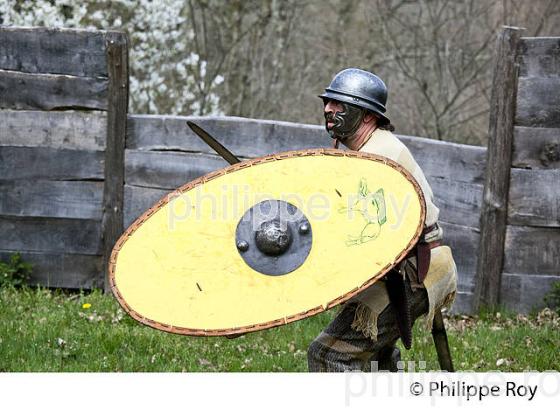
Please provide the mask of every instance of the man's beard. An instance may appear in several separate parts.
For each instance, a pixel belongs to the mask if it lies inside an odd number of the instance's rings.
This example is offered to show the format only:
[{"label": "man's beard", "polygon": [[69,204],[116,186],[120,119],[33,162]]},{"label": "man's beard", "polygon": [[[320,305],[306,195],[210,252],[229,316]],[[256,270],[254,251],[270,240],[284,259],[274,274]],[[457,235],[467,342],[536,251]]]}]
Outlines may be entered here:
[{"label": "man's beard", "polygon": [[[331,137],[342,141],[354,135],[361,124],[365,113],[365,110],[360,107],[355,106],[345,103],[341,103],[343,110],[336,113],[329,112],[324,114],[325,118],[325,126],[327,131]],[[329,122],[334,123],[331,128],[327,127]]]}]

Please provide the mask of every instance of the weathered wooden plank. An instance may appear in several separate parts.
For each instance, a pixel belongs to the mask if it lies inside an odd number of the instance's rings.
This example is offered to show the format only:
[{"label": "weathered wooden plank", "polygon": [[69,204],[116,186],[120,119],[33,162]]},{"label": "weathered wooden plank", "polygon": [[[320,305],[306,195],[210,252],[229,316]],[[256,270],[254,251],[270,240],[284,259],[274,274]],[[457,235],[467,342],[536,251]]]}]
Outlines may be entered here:
[{"label": "weathered wooden plank", "polygon": [[479,237],[479,233],[478,229],[470,227],[440,222],[443,229],[443,243],[451,248],[458,272],[458,289],[463,292],[472,292],[474,284],[474,276],[476,271]]},{"label": "weathered wooden plank", "polygon": [[125,179],[126,183],[131,185],[164,189],[175,189],[198,177],[228,165],[222,158],[215,155],[187,153],[125,150]]},{"label": "weathered wooden plank", "polygon": [[152,188],[137,187],[128,185],[125,185],[124,190],[124,226],[125,230],[129,226],[141,215],[148,209],[173,190],[169,189],[165,190]]},{"label": "weathered wooden plank", "polygon": [[498,36],[496,59],[496,63],[493,75],[493,79],[489,125],[489,135],[482,209],[480,222],[481,234],[474,293],[474,308],[477,310],[483,306],[494,307],[498,304],[500,289],[507,215],[507,206],[510,174],[512,151],[513,131],[518,73],[516,62],[516,54],[520,36],[520,30],[512,27],[505,27]]},{"label": "weathered wooden plank", "polygon": [[514,128],[514,142],[512,164],[513,167],[538,169],[560,169],[560,128],[538,128],[520,127],[518,126]]},{"label": "weathered wooden plank", "polygon": [[560,228],[541,228],[512,226],[508,226],[507,230],[505,246],[504,272],[540,275],[555,275],[560,276]]},{"label": "weathered wooden plank", "polygon": [[101,255],[101,225],[99,221],[78,219],[43,218],[29,217],[16,217],[0,216],[0,249],[15,251],[38,251],[60,253],[75,253],[91,255]]},{"label": "weathered wooden plank", "polygon": [[[107,63],[109,79],[109,100],[107,126],[107,141],[105,153],[105,168],[104,172],[105,178],[103,198],[103,217],[102,224],[104,267],[108,267],[113,246],[123,232],[124,168],[124,157],[128,103],[128,40],[125,33],[108,33],[106,39]],[[104,287],[106,291],[110,291],[110,286],[108,268],[106,270]]]},{"label": "weathered wooden plank", "polygon": [[549,227],[560,227],[560,169],[548,170],[534,170],[512,169],[510,183],[508,206],[508,224]]},{"label": "weathered wooden plank", "polygon": [[89,77],[107,76],[107,70],[105,56],[104,32],[75,29],[47,28],[0,27],[0,69],[18,71],[30,73],[41,73],[60,74]]},{"label": "weathered wooden plank", "polygon": [[5,180],[37,179],[60,180],[103,180],[104,154],[100,151],[83,151],[35,147],[0,147],[0,179]]},{"label": "weathered wooden plank", "polygon": [[510,310],[521,313],[529,313],[536,309],[541,309],[545,307],[544,296],[548,293],[555,282],[560,281],[560,276],[540,275],[512,274],[514,273],[503,272],[502,286],[500,296],[501,305]]},{"label": "weathered wooden plank", "polygon": [[520,126],[535,127],[560,128],[560,77],[525,77],[519,79],[517,98],[517,104],[516,125]]},{"label": "weathered wooden plank", "polygon": [[128,122],[127,149],[144,150],[180,150],[190,152],[215,154],[213,150],[191,131],[185,121],[190,120],[199,125],[217,139],[227,148],[237,156],[246,158],[262,156],[278,152],[300,149],[319,147],[328,147],[332,142],[323,127],[303,124],[264,120],[258,120],[234,117],[194,117],[143,115],[131,115]]},{"label": "weathered wooden plank", "polygon": [[518,52],[520,69],[519,77],[537,77],[560,76],[560,37],[537,37],[535,38],[522,38],[519,44]]},{"label": "weathered wooden plank", "polygon": [[50,217],[101,220],[103,183],[86,181],[42,181],[20,180],[10,181],[0,180],[0,215]]},{"label": "weathered wooden plank", "polygon": [[478,228],[479,222],[482,199],[483,186],[478,184],[474,184],[458,181],[452,178],[440,178],[428,177],[428,181],[433,189],[435,204],[440,210],[439,220],[460,225],[465,225]]},{"label": "weathered wooden plank", "polygon": [[[203,154],[166,152],[126,150],[126,182],[131,185],[164,189],[175,189],[191,180],[214,170],[222,168],[227,165],[225,161],[216,156]],[[448,179],[434,178],[429,177],[436,199],[436,205],[441,208],[440,220],[447,222],[477,227],[479,222],[480,205],[482,198],[482,186]]]},{"label": "weathered wooden plank", "polygon": [[[436,202],[440,209],[440,221],[444,223],[448,223],[452,224],[450,229],[454,232],[457,228],[462,229],[461,222],[466,223],[467,219],[461,219],[462,215],[468,213],[468,209],[476,207],[476,198],[467,192],[469,187],[446,180],[441,182],[441,185],[437,185],[438,188],[452,187],[453,193],[457,198],[458,205],[453,204],[453,199],[449,201],[452,205],[450,207],[442,206],[442,202]],[[157,202],[168,193],[172,192],[174,189],[165,189],[149,188],[125,185],[125,210],[124,214],[125,224],[127,227],[131,223],[146,210]],[[478,218],[477,213],[475,218],[471,218],[473,222],[472,227],[476,229],[478,222],[474,220]],[[482,187],[479,187],[478,197],[482,195]],[[452,198],[448,194],[447,199]],[[467,195],[461,195],[462,192]]]},{"label": "weathered wooden plank", "polygon": [[[210,154],[215,153],[186,126],[186,121],[191,120],[200,125],[237,156],[247,158],[261,156],[277,152],[318,147],[330,147],[332,142],[322,126],[311,125],[230,117],[197,117],[130,115],[128,123],[127,148],[137,150],[170,150]],[[463,145],[415,137],[398,136],[410,150],[426,174],[435,177],[448,177],[451,173],[454,180],[476,183],[483,183],[484,175],[486,149],[482,147]]]},{"label": "weathered wooden plank", "polygon": [[[85,289],[101,288],[103,284],[102,269],[102,256],[61,253],[27,252],[20,252],[23,260],[32,264],[33,270],[28,284],[56,288]],[[13,251],[0,250],[0,259],[7,260]]]},{"label": "weathered wooden plank", "polygon": [[56,148],[87,150],[104,150],[107,124],[107,113],[98,111],[34,111],[0,110],[0,146],[36,146]]},{"label": "weathered wooden plank", "polygon": [[416,137],[398,135],[398,138],[408,147],[415,159],[422,169],[426,176],[430,177],[449,178],[455,181],[461,181],[476,184],[483,184],[486,165],[486,148],[482,147],[459,144]]},{"label": "weathered wooden plank", "polygon": [[33,74],[10,71],[0,70],[0,108],[9,109],[31,109],[48,110],[73,109],[77,108],[84,109],[107,110],[107,93],[108,83],[107,79],[48,74]]}]

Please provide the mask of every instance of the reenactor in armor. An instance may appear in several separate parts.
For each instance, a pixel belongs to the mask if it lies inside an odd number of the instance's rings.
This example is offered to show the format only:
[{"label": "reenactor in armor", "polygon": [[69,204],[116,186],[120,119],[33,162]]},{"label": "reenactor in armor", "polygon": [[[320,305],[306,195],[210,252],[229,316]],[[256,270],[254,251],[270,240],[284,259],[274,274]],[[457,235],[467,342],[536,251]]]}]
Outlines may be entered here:
[{"label": "reenactor in armor", "polygon": [[[341,143],[350,150],[376,154],[392,159],[409,171],[421,187],[425,199],[426,211],[425,229],[415,249],[382,280],[377,282],[345,303],[336,317],[320,335],[312,342],[308,350],[308,371],[396,370],[401,353],[395,345],[400,336],[405,348],[410,349],[412,342],[412,325],[417,318],[424,315],[428,326],[436,325],[434,318],[442,323],[440,310],[452,304],[456,290],[456,267],[449,247],[442,245],[443,230],[438,223],[439,210],[434,203],[433,192],[423,172],[407,148],[392,132],[394,128],[386,114],[387,88],[379,77],[364,70],[349,68],[338,73],[320,97],[323,101],[327,132],[333,138],[335,148]],[[434,334],[439,354],[438,340]],[[444,351],[449,349],[446,341]],[[448,367],[452,367],[450,357]]]}]

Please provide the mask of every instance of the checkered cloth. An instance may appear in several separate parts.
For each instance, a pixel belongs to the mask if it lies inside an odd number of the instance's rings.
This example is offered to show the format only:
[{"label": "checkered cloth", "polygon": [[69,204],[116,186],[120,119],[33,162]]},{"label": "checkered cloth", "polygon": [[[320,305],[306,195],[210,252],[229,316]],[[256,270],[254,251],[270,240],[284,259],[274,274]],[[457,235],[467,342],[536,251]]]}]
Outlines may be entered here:
[{"label": "checkered cloth", "polygon": [[[328,326],[310,345],[308,349],[308,367],[310,372],[370,371],[373,367],[379,370],[390,370],[382,362],[383,351],[393,347],[399,337],[399,332],[396,322],[395,312],[392,305],[387,305],[380,314],[376,326],[376,341],[362,332],[351,327],[359,305],[357,302],[347,302],[337,316]],[[428,311],[428,298],[425,289],[412,290],[412,315],[414,319]]]}]

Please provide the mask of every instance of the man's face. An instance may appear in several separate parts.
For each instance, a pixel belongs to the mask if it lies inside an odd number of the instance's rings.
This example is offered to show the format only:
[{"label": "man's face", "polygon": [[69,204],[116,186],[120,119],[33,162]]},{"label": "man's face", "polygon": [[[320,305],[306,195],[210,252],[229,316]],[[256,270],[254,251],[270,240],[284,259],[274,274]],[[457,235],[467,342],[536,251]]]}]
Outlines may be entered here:
[{"label": "man's face", "polygon": [[327,131],[331,130],[335,124],[334,115],[338,112],[342,112],[344,109],[341,103],[335,100],[328,99],[324,99],[324,113],[326,124]]},{"label": "man's face", "polygon": [[324,113],[326,130],[332,138],[336,138],[342,141],[353,136],[358,129],[364,117],[365,110],[357,106],[335,100],[324,98]]}]

